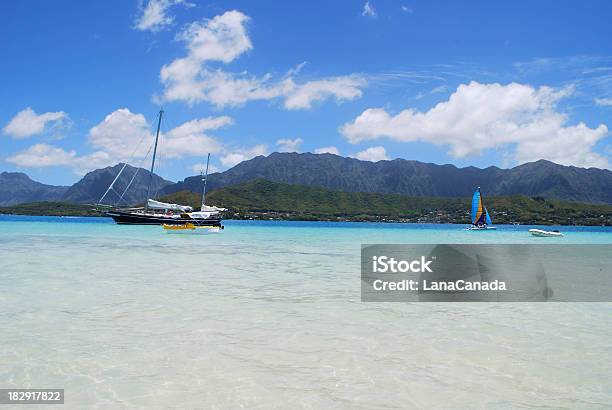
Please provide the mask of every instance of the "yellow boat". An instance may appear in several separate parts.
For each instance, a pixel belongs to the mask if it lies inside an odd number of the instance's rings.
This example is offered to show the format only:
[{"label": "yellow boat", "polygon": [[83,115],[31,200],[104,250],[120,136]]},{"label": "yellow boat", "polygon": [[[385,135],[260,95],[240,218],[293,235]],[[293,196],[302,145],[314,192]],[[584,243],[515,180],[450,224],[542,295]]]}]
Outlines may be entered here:
[{"label": "yellow boat", "polygon": [[203,226],[197,225],[190,223],[184,224],[164,224],[162,225],[165,232],[170,233],[220,233],[224,226]]}]

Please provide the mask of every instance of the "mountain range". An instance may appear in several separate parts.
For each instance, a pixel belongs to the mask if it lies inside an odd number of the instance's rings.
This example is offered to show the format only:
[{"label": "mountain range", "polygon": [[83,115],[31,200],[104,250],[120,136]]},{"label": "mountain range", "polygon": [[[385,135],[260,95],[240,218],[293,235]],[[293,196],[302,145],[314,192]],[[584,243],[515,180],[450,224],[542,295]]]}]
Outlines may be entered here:
[{"label": "mountain range", "polygon": [[[587,203],[612,203],[612,172],[608,170],[559,165],[545,160],[524,164],[510,169],[502,169],[494,166],[483,169],[473,167],[459,168],[453,165],[440,165],[400,159],[388,161],[371,162],[329,154],[293,153],[273,153],[266,157],[261,156],[245,161],[222,173],[217,173],[209,175],[209,188],[213,190],[259,178],[275,182],[321,187],[351,192],[395,193],[411,196],[440,197],[469,197],[479,185],[486,196],[515,195],[540,196],[544,198]],[[163,195],[186,190],[196,192],[201,190],[200,176],[194,176],[162,189]]]},{"label": "mountain range", "polygon": [[[0,174],[0,206],[8,206],[21,203],[43,201],[59,201],[73,203],[97,203],[125,165],[125,169],[114,183],[112,188],[101,203],[128,205],[142,203],[146,196],[150,175],[149,171],[123,164],[118,164],[114,166],[95,170],[88,173],[81,179],[71,186],[57,186],[47,185],[31,180],[25,173],[14,173],[4,172]],[[155,197],[164,187],[174,184],[154,174],[151,192]],[[123,199],[120,199],[123,193]]]},{"label": "mountain range", "polygon": [[61,198],[70,187],[66,186],[55,186],[43,184],[32,180],[26,174],[18,172],[2,172],[0,175],[0,205],[7,206],[22,203],[36,201],[52,201]]},{"label": "mountain range", "polygon": [[[565,166],[543,160],[524,164],[508,169],[493,167],[482,169],[474,167],[459,168],[453,165],[440,165],[400,159],[388,161],[371,162],[329,154],[295,153],[274,153],[267,156],[259,156],[241,163],[226,171],[209,175],[208,189],[212,190],[245,182],[258,178],[280,183],[314,186],[349,192],[392,193],[420,197],[469,197],[479,185],[486,196],[511,195],[523,195],[575,202],[602,204],[612,204],[612,172],[608,170]],[[11,205],[24,202],[43,201],[61,201],[77,203],[94,203],[98,201],[124,165],[118,164],[114,166],[91,171],[71,187],[46,185],[32,180],[25,174],[4,172],[0,174],[0,205]],[[121,203],[125,205],[142,203],[145,199],[150,173],[146,170],[128,165],[103,202],[110,204],[116,203],[125,189],[129,185]],[[153,174],[152,196],[165,195],[183,191],[202,192],[201,176],[191,176],[175,184]]]}]

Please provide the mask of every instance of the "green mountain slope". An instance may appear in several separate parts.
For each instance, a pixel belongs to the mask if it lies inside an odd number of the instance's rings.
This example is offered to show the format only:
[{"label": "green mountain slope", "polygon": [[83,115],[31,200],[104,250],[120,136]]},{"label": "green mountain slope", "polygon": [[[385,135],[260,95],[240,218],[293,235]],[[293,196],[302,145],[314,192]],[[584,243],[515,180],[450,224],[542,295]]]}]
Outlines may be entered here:
[{"label": "green mountain slope", "polygon": [[[441,198],[413,197],[395,194],[386,194],[340,191],[317,187],[277,183],[261,179],[257,179],[248,182],[219,189],[210,193],[207,198],[207,203],[228,208],[231,212],[225,217],[263,219],[332,220],[398,221],[413,222],[469,223],[470,198]],[[486,205],[492,214],[494,222],[500,224],[518,222],[524,224],[599,225],[612,225],[612,205],[595,205],[546,200],[540,197],[531,197],[516,195],[485,198]],[[200,202],[200,195],[189,191],[182,191],[160,198],[164,201],[191,205],[197,209]]]},{"label": "green mountain slope", "polygon": [[59,216],[101,216],[100,212],[96,210],[90,205],[75,204],[63,202],[31,202],[5,207],[0,207],[0,214],[34,215]]},{"label": "green mountain slope", "polygon": [[[412,197],[403,195],[337,191],[318,187],[277,183],[261,179],[251,181],[213,191],[207,197],[207,204],[229,208],[224,218],[246,219],[326,220],[331,221],[367,221],[451,223],[469,224],[470,198],[442,198]],[[543,197],[514,196],[485,197],[485,203],[491,214],[495,224],[513,223],[547,225],[603,225],[612,226],[612,206],[585,204],[545,200]],[[101,214],[90,206],[57,202],[36,202],[0,208],[0,214],[96,216]],[[186,190],[159,198],[163,201],[190,205],[196,209],[200,206],[201,195]]]},{"label": "green mountain slope", "polygon": [[[258,178],[281,183],[314,186],[350,192],[390,193],[418,197],[469,197],[479,185],[486,196],[515,195],[540,196],[544,198],[583,203],[612,204],[612,174],[610,170],[564,166],[542,160],[506,169],[491,167],[483,169],[472,167],[458,168],[452,165],[439,165],[401,159],[387,161],[371,162],[329,154],[295,153],[273,153],[266,157],[261,156],[245,161],[226,171],[209,175],[209,188],[216,189],[242,183]],[[162,189],[161,194],[167,194],[187,190],[198,193],[201,189],[201,176],[194,176]]]}]

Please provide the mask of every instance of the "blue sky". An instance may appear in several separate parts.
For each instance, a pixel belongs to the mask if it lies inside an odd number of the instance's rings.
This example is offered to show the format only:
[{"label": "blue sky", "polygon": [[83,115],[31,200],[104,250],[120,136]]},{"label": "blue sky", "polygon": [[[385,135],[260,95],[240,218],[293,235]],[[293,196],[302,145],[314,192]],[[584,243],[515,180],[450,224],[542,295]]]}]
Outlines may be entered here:
[{"label": "blue sky", "polygon": [[252,156],[277,151],[319,152],[330,151],[367,160],[402,158],[464,166],[511,166],[541,158],[576,166],[610,168],[612,148],[612,52],[611,3],[606,1],[576,2],[450,2],[400,1],[216,2],[192,0],[122,1],[22,1],[5,4],[0,19],[0,108],[0,170],[23,171],[42,183],[72,184],[85,172],[131,158],[133,164],[146,164],[156,113],[162,104],[165,110],[158,173],[174,181],[195,173],[208,151],[212,152],[214,169],[222,170]]}]

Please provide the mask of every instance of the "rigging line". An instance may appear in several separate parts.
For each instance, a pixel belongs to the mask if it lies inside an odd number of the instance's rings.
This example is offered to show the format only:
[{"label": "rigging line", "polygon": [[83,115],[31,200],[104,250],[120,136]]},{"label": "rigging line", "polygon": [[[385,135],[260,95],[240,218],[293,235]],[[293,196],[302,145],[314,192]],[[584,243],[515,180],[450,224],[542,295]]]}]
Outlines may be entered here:
[{"label": "rigging line", "polygon": [[124,164],[120,171],[111,183],[103,195],[99,200],[98,203],[100,204],[113,187],[125,169],[128,164],[128,161],[131,161],[140,147],[146,135],[147,134],[143,134],[139,142],[129,158]]},{"label": "rigging line", "polygon": [[122,200],[127,203],[128,202],[124,200],[124,196],[128,190],[131,186],[139,172],[144,162],[148,157],[151,151],[153,145],[151,144],[145,156],[141,161],[138,168],[136,170],[130,181],[124,190],[122,194],[121,194],[118,203]]},{"label": "rigging line", "polygon": [[128,164],[127,165],[127,162],[123,164],[123,166],[117,175],[113,180],[105,192],[103,196],[99,199],[98,203],[101,203],[106,196],[113,188],[113,186],[120,176]]}]

